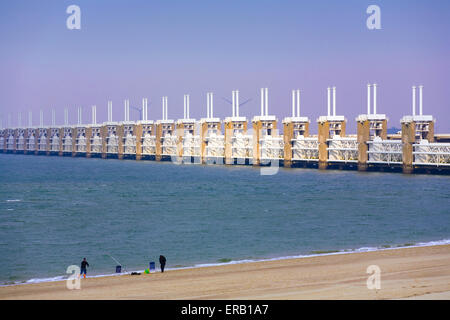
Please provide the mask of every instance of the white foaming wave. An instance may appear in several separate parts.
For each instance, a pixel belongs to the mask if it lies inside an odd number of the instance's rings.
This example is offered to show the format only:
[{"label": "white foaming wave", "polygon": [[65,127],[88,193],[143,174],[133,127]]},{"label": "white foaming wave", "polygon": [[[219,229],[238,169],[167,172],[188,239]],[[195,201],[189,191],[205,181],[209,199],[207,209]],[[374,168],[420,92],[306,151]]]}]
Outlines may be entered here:
[{"label": "white foaming wave", "polygon": [[20,202],[23,200],[19,199],[7,199],[6,202]]},{"label": "white foaming wave", "polygon": [[45,282],[49,282],[62,281],[67,279],[67,276],[55,276],[57,277],[41,278],[33,278],[26,281],[25,284],[38,283]]}]

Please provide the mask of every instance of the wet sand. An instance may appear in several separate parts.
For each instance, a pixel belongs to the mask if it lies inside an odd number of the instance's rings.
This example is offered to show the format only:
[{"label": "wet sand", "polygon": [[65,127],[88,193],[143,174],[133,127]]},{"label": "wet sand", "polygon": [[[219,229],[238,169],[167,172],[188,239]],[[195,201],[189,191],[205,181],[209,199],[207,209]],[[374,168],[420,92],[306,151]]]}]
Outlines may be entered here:
[{"label": "wet sand", "polygon": [[[450,299],[450,245],[416,247],[360,253],[339,254],[304,258],[257,262],[180,270],[169,270],[163,273],[133,276],[129,275],[81,279],[81,290],[68,290],[64,281],[0,287],[0,299],[159,299],[340,299]],[[380,279],[381,289],[368,290],[366,282],[370,275],[366,271],[369,265],[378,265],[381,271]]]}]

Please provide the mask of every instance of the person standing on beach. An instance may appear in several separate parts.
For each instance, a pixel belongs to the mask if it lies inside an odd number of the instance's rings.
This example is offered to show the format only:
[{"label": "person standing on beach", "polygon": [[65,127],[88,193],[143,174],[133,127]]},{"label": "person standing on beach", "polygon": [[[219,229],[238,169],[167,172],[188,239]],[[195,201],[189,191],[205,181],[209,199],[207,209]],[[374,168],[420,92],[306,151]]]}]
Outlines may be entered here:
[{"label": "person standing on beach", "polygon": [[164,268],[166,263],[166,258],[162,255],[160,255],[159,260],[161,267],[161,272],[164,272]]},{"label": "person standing on beach", "polygon": [[80,277],[83,273],[83,277],[86,278],[87,266],[88,268],[89,264],[86,259],[87,258],[83,258],[83,262],[82,260],[81,265]]}]

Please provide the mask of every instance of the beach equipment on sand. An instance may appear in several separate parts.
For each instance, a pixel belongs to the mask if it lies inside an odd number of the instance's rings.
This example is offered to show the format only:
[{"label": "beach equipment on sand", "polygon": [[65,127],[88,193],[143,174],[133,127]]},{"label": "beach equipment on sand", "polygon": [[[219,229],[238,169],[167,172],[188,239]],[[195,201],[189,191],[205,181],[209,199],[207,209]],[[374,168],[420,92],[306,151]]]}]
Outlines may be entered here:
[{"label": "beach equipment on sand", "polygon": [[[109,254],[105,254],[107,255],[117,263],[116,268],[116,273],[121,273],[122,264],[119,261]],[[128,272],[125,267],[123,267],[126,273],[128,273]]]},{"label": "beach equipment on sand", "polygon": [[145,269],[144,273],[147,274],[149,274],[149,272],[150,274],[149,269]]},{"label": "beach equipment on sand", "polygon": [[149,264],[149,268],[150,272],[155,272],[156,268],[155,267],[155,262],[150,262]]}]

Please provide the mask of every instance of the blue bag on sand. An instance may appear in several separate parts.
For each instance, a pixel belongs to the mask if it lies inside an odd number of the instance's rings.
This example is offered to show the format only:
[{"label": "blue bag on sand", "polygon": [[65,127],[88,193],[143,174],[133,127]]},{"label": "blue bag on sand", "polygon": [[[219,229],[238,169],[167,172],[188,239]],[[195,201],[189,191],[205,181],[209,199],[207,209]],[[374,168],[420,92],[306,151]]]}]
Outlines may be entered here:
[{"label": "blue bag on sand", "polygon": [[117,266],[116,267],[116,273],[121,273],[121,266],[119,265]]},{"label": "blue bag on sand", "polygon": [[150,262],[149,265],[150,272],[155,272],[155,262]]}]

